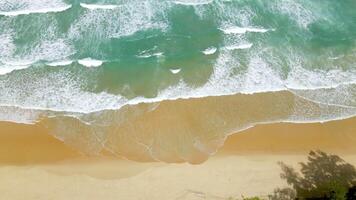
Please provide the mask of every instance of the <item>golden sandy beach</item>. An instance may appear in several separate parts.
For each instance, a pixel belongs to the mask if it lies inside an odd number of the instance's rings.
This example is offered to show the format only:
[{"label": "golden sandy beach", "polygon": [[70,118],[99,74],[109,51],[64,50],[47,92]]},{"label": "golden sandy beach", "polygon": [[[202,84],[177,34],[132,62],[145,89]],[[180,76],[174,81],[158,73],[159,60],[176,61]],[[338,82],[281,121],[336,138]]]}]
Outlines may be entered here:
[{"label": "golden sandy beach", "polygon": [[0,0],[0,200],[263,200],[319,199],[356,200],[356,0],[128,0]]},{"label": "golden sandy beach", "polygon": [[356,118],[344,120],[324,123],[294,124],[282,123],[261,125],[230,136],[223,147],[218,153],[205,162],[199,165],[183,164],[168,164],[156,162],[140,163],[106,155],[100,156],[86,156],[71,148],[46,133],[46,130],[36,126],[7,123],[2,122],[0,126],[0,189],[1,199],[77,199],[199,199],[225,199],[229,197],[254,196],[265,196],[272,192],[274,188],[286,185],[279,177],[280,169],[276,162],[281,161],[297,166],[297,162],[305,160],[308,150],[317,149],[337,154],[352,164],[356,164]]}]

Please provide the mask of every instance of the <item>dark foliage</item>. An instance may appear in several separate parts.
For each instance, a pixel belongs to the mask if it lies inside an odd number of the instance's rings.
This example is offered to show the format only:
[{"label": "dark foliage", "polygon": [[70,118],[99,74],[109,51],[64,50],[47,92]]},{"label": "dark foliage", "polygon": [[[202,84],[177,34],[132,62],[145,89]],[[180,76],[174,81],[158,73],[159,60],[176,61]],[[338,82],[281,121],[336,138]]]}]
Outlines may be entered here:
[{"label": "dark foliage", "polygon": [[[282,169],[281,178],[286,180],[288,184],[292,186],[296,193],[296,199],[313,199],[352,200],[356,200],[355,186],[356,184],[356,170],[351,164],[347,163],[337,155],[330,155],[320,151],[311,151],[309,154],[307,163],[300,163],[301,167],[300,174],[293,168],[283,163],[279,163]],[[276,190],[274,196],[282,194]],[[294,197],[286,198],[287,199],[291,199]]]},{"label": "dark foliage", "polygon": [[350,188],[346,195],[346,200],[356,200],[356,186],[352,186],[354,187]]}]

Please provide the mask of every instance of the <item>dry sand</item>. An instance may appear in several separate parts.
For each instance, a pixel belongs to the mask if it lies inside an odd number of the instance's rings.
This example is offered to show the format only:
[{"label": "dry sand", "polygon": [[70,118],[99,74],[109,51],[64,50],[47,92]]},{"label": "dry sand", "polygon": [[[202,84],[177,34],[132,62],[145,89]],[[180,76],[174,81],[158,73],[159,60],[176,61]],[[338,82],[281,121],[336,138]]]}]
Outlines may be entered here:
[{"label": "dry sand", "polygon": [[98,157],[87,157],[75,150],[70,148],[58,140],[46,134],[45,130],[40,127],[25,125],[17,125],[10,123],[0,123],[0,199],[20,199],[26,200],[37,199],[74,200],[86,199],[116,199],[150,199],[222,199],[230,197],[253,196],[265,196],[277,187],[286,185],[279,177],[280,170],[276,162],[281,161],[295,165],[300,161],[304,160],[308,151],[312,149],[319,149],[332,153],[336,153],[352,164],[356,164],[356,118],[345,120],[325,123],[299,124],[291,124],[285,123],[265,125],[261,125],[231,136],[220,151],[207,161],[200,165],[180,164],[148,163],[140,163],[106,156]]}]

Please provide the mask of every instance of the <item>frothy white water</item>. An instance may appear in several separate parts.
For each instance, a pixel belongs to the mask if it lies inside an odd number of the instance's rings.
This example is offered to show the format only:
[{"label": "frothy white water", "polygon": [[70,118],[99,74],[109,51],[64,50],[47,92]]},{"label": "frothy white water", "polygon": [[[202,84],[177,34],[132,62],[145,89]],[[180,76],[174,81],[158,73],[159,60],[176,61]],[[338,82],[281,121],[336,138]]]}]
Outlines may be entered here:
[{"label": "frothy white water", "polygon": [[0,75],[2,75],[13,72],[13,71],[18,70],[25,69],[31,66],[35,61],[27,60],[24,60],[20,61],[1,61],[5,64],[4,65],[0,65]]},{"label": "frothy white water", "polygon": [[166,12],[162,9],[166,3],[149,1],[133,0],[126,3],[120,4],[120,6],[116,8],[119,12],[113,12],[112,10],[104,9],[97,9],[86,12],[77,19],[71,26],[69,32],[69,38],[74,39],[79,39],[84,36],[88,38],[96,38],[87,43],[91,48],[96,45],[98,40],[103,40],[111,38],[117,38],[133,34],[146,29],[165,29],[168,27],[168,23],[157,17],[157,16]]},{"label": "frothy white water", "polygon": [[248,49],[252,47],[254,45],[251,43],[246,43],[248,44],[233,45],[227,46],[226,49],[229,50],[245,49]]},{"label": "frothy white water", "polygon": [[247,32],[264,33],[269,31],[268,29],[258,28],[249,27],[245,27],[231,26],[232,27],[224,28],[220,28],[220,30],[224,32],[226,34],[245,34]]},{"label": "frothy white water", "polygon": [[174,69],[170,69],[171,73],[176,74],[177,74],[182,70],[180,68],[176,68]]},{"label": "frothy white water", "polygon": [[82,90],[83,81],[82,79],[78,79],[77,74],[68,72],[48,73],[47,74],[39,73],[35,70],[30,70],[23,72],[25,76],[18,76],[0,77],[0,106],[14,106],[22,108],[38,110],[45,110],[81,113],[86,113],[100,110],[120,108],[128,100],[123,97],[104,92],[96,93]]},{"label": "frothy white water", "polygon": [[152,53],[144,51],[145,52],[141,52],[138,56],[137,54],[137,57],[142,58],[158,57],[164,56],[163,55],[164,53],[162,52]]},{"label": "frothy white water", "polygon": [[213,0],[175,0],[177,1],[173,1],[173,3],[181,5],[185,5],[190,6],[200,5],[209,4],[213,2]]},{"label": "frothy white water", "polygon": [[98,67],[102,65],[103,63],[103,61],[90,58],[86,58],[84,59],[78,60],[78,63],[84,66],[89,67]]},{"label": "frothy white water", "polygon": [[[272,10],[274,10],[277,14],[282,13],[286,15],[296,22],[299,26],[305,28],[310,24],[314,22],[318,17],[318,13],[317,9],[316,9],[310,5],[306,6],[302,4],[297,1],[291,0],[285,0],[283,1],[277,1],[273,4],[270,5]],[[306,3],[312,3],[312,1],[308,2]],[[324,17],[326,13],[323,13]]]},{"label": "frothy white water", "polygon": [[66,10],[72,7],[69,5],[67,6],[55,8],[46,8],[34,10],[22,10],[12,11],[4,12],[0,11],[0,15],[9,16],[27,15],[33,13],[46,13],[57,12],[61,12]]},{"label": "frothy white water", "polygon": [[75,53],[75,51],[72,45],[64,39],[58,38],[60,39],[50,40],[45,40],[31,49],[31,51],[19,56],[31,60],[36,60],[34,61],[43,60],[49,61],[65,59],[71,55]]},{"label": "frothy white water", "polygon": [[210,47],[206,49],[203,51],[203,54],[207,55],[211,55],[216,53],[217,49],[216,47]]},{"label": "frothy white water", "polygon": [[[48,40],[44,40],[37,44],[33,46],[27,51],[23,51],[19,53],[15,53],[15,45],[13,45],[12,40],[6,37],[7,40],[0,41],[0,45],[1,43],[5,44],[0,48],[3,52],[0,53],[0,68],[1,74],[9,73],[15,70],[25,69],[29,67],[33,64],[39,61],[48,61],[50,66],[52,60],[57,60],[64,59],[71,55],[75,52],[72,47],[63,39]],[[62,64],[59,62],[55,62],[52,64]],[[52,28],[48,28],[49,31]]]},{"label": "frothy white water", "polygon": [[12,16],[25,15],[35,13],[44,13],[57,12],[61,12],[71,8],[71,5],[66,4],[63,2],[59,0],[38,0],[34,1],[30,0],[18,0],[14,1],[0,1],[0,15],[8,16]]},{"label": "frothy white water", "polygon": [[[70,75],[57,76],[53,74],[48,74],[49,77],[42,77],[40,82],[37,77],[36,82],[27,80],[25,86],[23,81],[13,81],[17,77],[7,80],[0,80],[0,87],[4,85],[4,88],[0,88],[0,103],[8,105],[22,106],[30,108],[42,108],[50,110],[58,110],[70,112],[78,112],[87,113],[100,110],[111,109],[118,109],[124,105],[148,102],[156,102],[164,100],[172,100],[182,98],[195,98],[211,96],[230,95],[240,93],[249,94],[263,92],[297,89],[309,90],[317,88],[335,88],[342,84],[346,84],[351,83],[356,80],[356,72],[335,70],[324,71],[308,70],[298,66],[299,63],[291,60],[291,70],[287,77],[283,78],[279,70],[275,68],[275,62],[269,62],[268,57],[274,57],[274,54],[268,55],[264,54],[262,50],[255,48],[243,52],[250,54],[247,69],[234,73],[241,65],[236,57],[236,51],[222,51],[219,55],[214,66],[212,75],[205,85],[198,87],[191,87],[182,80],[178,83],[172,85],[160,91],[156,98],[149,98],[137,97],[130,100],[126,99],[119,95],[109,94],[100,94],[83,91],[80,88],[80,80],[73,80]],[[103,61],[89,58],[77,61],[84,66],[100,66]],[[179,73],[180,69],[172,68],[171,73]],[[35,77],[37,74],[26,74],[26,77]],[[308,94],[308,99],[319,99]],[[37,91],[29,96],[27,91]],[[353,91],[345,91],[353,95]],[[83,103],[83,98],[86,98],[87,102]],[[101,98],[104,102],[97,100]],[[25,94],[26,98],[20,95]],[[340,105],[344,105],[341,101]],[[20,79],[25,78],[21,76]]]},{"label": "frothy white water", "polygon": [[80,6],[84,8],[91,9],[89,10],[102,9],[115,9],[119,7],[118,5],[112,5],[96,4],[92,4],[80,3]]},{"label": "frothy white water", "polygon": [[31,65],[0,65],[0,75],[4,75],[12,72],[16,70],[19,70],[24,69],[29,67]]},{"label": "frothy white water", "polygon": [[327,71],[315,70],[307,70],[300,66],[294,68],[288,75],[286,82],[286,87],[292,89],[307,90],[311,89],[334,88],[340,85],[340,83],[345,84],[351,84],[356,83],[356,70],[344,71],[337,69]]},{"label": "frothy white water", "polygon": [[11,33],[6,33],[8,34],[0,34],[0,62],[5,59],[11,56],[14,52],[16,48],[15,44],[13,42],[13,37]]},{"label": "frothy white water", "polygon": [[56,61],[47,63],[48,66],[62,66],[69,65],[73,63],[73,61],[69,60],[63,60],[61,61]]},{"label": "frothy white water", "polygon": [[42,111],[31,109],[25,109],[13,106],[6,106],[2,105],[1,107],[0,105],[0,121],[12,122],[16,123],[31,124],[35,123],[35,122],[40,116],[42,112]]}]

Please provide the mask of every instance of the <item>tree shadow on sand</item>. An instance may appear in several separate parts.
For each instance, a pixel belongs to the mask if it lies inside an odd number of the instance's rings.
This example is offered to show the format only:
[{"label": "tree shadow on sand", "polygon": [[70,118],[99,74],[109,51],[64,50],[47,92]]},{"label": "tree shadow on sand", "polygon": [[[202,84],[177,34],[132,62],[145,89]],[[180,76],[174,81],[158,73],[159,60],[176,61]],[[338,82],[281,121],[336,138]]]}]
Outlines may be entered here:
[{"label": "tree shadow on sand", "polygon": [[285,180],[292,188],[276,189],[273,194],[269,196],[269,199],[274,200],[290,200],[295,199],[302,200],[321,199],[326,200],[330,199],[335,200],[356,200],[356,171],[354,166],[346,162],[337,155],[330,155],[321,151],[311,151],[308,156],[308,161],[305,163],[300,163],[301,166],[300,173],[296,171],[293,167],[289,166],[282,162],[279,163],[282,169],[281,178]]}]

